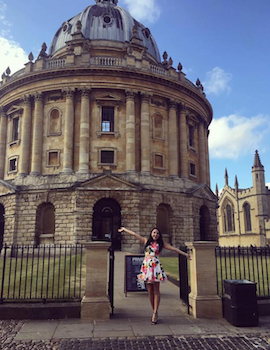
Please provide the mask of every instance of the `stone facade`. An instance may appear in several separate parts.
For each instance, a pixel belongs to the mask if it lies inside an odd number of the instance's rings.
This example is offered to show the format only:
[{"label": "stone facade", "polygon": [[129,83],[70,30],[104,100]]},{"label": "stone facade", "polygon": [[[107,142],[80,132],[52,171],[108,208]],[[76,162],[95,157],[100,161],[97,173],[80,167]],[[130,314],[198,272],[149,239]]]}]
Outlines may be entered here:
[{"label": "stone facade", "polygon": [[[64,243],[85,242],[92,239],[117,241],[118,248],[139,251],[139,245],[130,237],[117,237],[117,228],[120,224],[146,235],[158,222],[163,225],[165,238],[176,245],[186,241],[201,240],[216,240],[216,196],[210,191],[210,181],[208,143],[208,128],[212,118],[212,109],[198,80],[195,86],[186,78],[179,63],[177,71],[165,52],[161,62],[150,30],[134,21],[130,15],[116,6],[118,2],[101,0],[84,11],[103,11],[104,28],[114,24],[113,14],[119,11],[129,20],[129,27],[123,30],[125,35],[129,35],[129,41],[111,40],[102,37],[93,39],[86,32],[87,24],[73,19],[65,23],[53,40],[49,55],[44,44],[35,62],[31,54],[25,68],[13,75],[3,74],[0,86],[0,203],[4,224],[1,234],[5,243]],[[61,35],[66,38],[61,45]],[[110,9],[110,16],[105,14]]]},{"label": "stone facade", "polygon": [[264,168],[261,162],[258,152],[256,151],[252,171],[253,187],[245,189],[239,189],[237,177],[235,179],[235,188],[231,188],[228,183],[228,175],[226,170],[225,175],[225,186],[219,198],[218,218],[219,236],[219,244],[222,246],[264,246],[270,243],[270,190],[266,187],[265,183]]}]

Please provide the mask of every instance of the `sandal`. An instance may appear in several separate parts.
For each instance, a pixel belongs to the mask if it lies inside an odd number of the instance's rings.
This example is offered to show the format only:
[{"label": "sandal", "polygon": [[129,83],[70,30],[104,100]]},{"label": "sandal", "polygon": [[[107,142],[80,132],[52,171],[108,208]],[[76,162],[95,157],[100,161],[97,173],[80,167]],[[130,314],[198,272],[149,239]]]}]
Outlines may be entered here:
[{"label": "sandal", "polygon": [[157,323],[157,312],[154,312],[152,317],[151,320],[151,325],[156,325]]}]

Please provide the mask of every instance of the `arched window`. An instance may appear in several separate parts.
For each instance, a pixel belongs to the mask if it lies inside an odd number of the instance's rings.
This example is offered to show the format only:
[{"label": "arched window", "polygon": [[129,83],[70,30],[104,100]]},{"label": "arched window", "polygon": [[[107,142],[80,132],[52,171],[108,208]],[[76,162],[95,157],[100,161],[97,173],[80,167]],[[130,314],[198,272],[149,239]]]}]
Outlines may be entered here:
[{"label": "arched window", "polygon": [[58,108],[54,108],[50,111],[49,115],[48,130],[48,135],[55,136],[61,135],[61,113]]},{"label": "arched window", "polygon": [[245,230],[246,232],[251,231],[252,231],[251,218],[250,205],[249,203],[245,203],[243,206],[244,217],[245,225]]},{"label": "arched window", "polygon": [[37,245],[42,244],[53,244],[54,242],[55,226],[55,210],[54,206],[50,203],[43,203],[38,207],[36,215],[36,233],[35,242]]},{"label": "arched window", "polygon": [[170,220],[170,208],[168,205],[164,204],[160,204],[157,209],[157,213],[156,224],[157,228],[161,231],[164,241],[167,242],[171,243],[171,239]]},{"label": "arched window", "polygon": [[223,210],[224,229],[225,232],[231,232],[235,231],[234,213],[234,208],[232,204],[227,202]]},{"label": "arched window", "polygon": [[5,219],[5,209],[3,205],[1,203],[0,206],[0,253],[3,246],[4,233]]}]

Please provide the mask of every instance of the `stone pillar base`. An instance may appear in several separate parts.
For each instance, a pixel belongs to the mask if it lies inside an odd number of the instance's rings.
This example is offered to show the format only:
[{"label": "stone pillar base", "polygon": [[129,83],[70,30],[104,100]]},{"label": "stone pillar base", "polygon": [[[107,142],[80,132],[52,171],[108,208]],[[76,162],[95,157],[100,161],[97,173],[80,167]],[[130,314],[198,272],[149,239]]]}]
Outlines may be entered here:
[{"label": "stone pillar base", "polygon": [[220,297],[211,295],[212,296],[195,296],[189,293],[189,297],[190,311],[193,317],[198,318],[205,318],[212,319],[223,318],[222,309],[222,302]]},{"label": "stone pillar base", "polygon": [[104,298],[86,297],[84,296],[81,303],[81,318],[93,321],[94,320],[105,320],[110,318],[110,303],[108,299],[109,298]]}]

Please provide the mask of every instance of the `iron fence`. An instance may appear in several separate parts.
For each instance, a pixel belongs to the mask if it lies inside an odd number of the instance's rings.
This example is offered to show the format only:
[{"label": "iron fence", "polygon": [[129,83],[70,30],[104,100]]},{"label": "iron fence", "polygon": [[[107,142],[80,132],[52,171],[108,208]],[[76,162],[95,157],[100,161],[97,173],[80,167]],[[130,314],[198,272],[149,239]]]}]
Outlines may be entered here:
[{"label": "iron fence", "polygon": [[2,249],[0,257],[0,303],[9,302],[17,302],[38,301],[42,302],[53,301],[70,301],[81,300],[82,288],[82,279],[84,260],[83,246],[78,244],[73,246],[63,245],[42,245],[38,246],[28,245],[13,245],[9,246],[5,245]]},{"label": "iron fence", "polygon": [[227,279],[232,280],[248,280],[257,283],[257,295],[259,299],[270,298],[270,287],[269,283],[270,279],[270,247],[255,247],[251,246],[249,247],[216,247],[216,256],[217,278],[217,287],[218,295],[222,296],[224,292],[223,280]]}]

